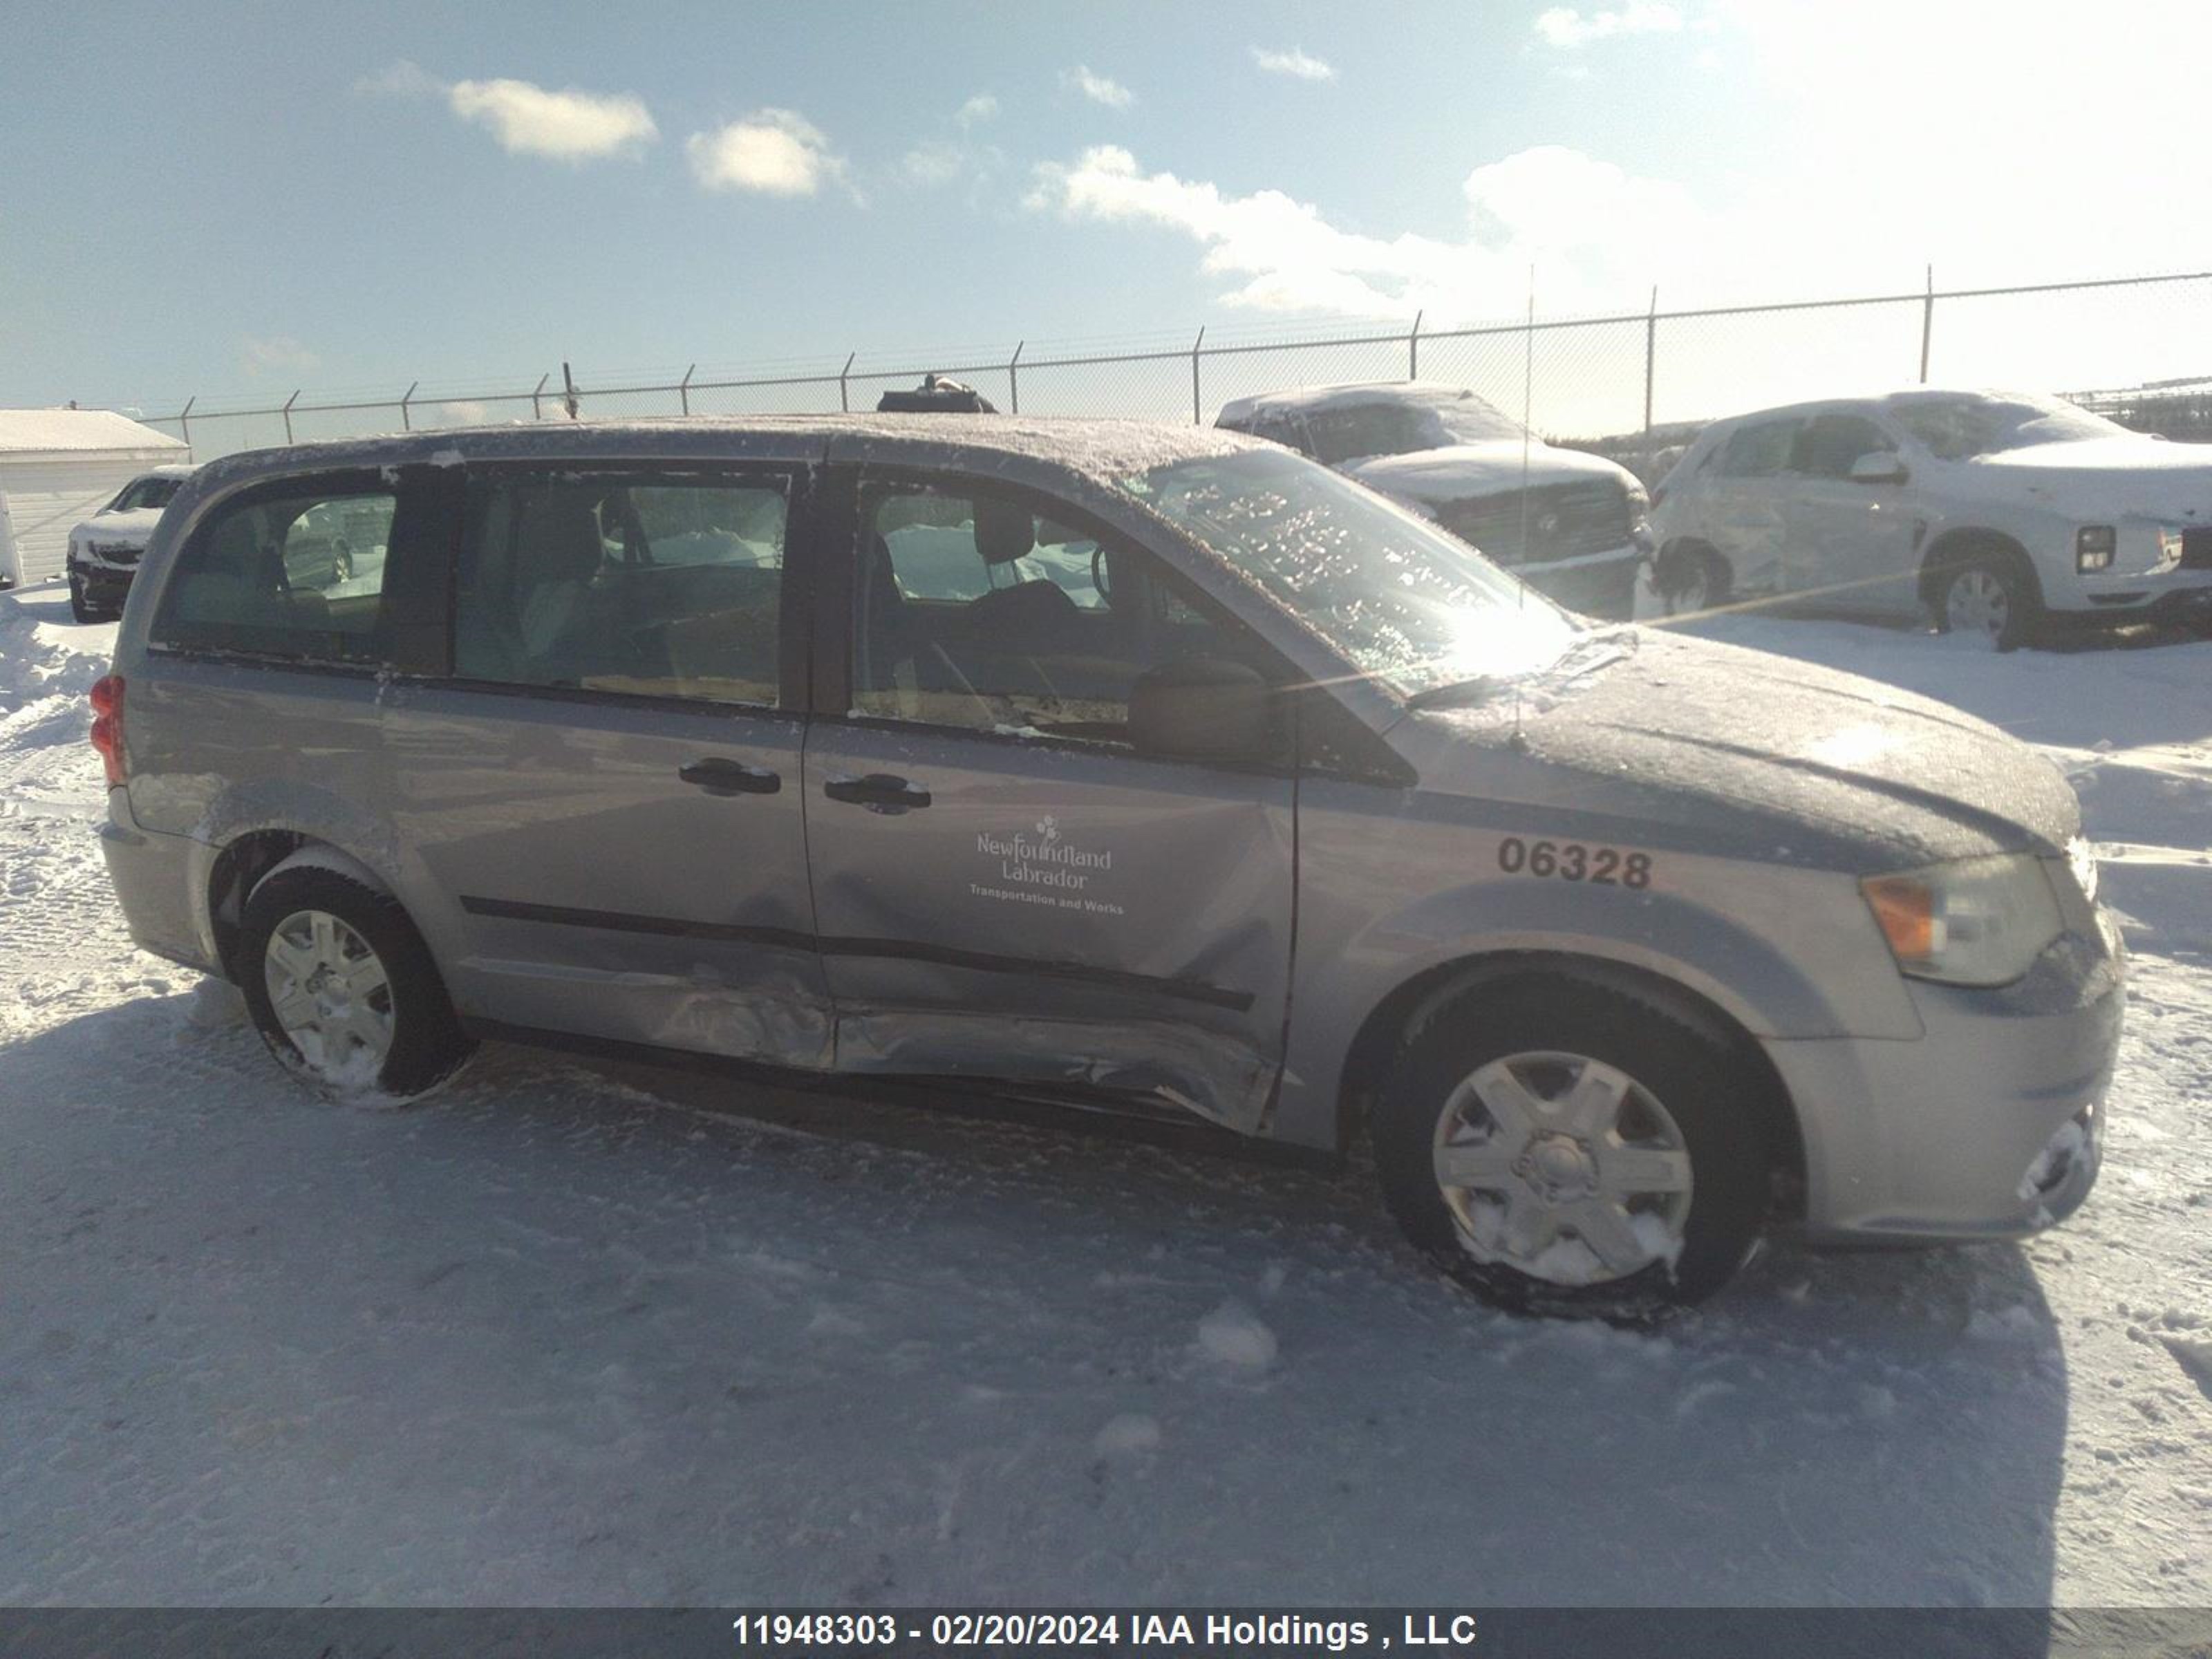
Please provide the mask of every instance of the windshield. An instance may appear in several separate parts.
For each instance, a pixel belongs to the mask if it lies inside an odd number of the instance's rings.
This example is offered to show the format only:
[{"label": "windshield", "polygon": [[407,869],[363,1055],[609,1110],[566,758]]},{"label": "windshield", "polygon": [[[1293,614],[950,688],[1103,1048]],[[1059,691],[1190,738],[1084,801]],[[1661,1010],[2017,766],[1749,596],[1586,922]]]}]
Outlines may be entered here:
[{"label": "windshield", "polygon": [[1468,393],[1452,402],[1433,405],[1434,412],[1455,443],[1480,443],[1506,441],[1518,443],[1524,434],[1518,422],[1480,398]]},{"label": "windshield", "polygon": [[1577,623],[1446,533],[1318,465],[1280,452],[1255,452],[1170,464],[1120,481],[1122,488],[1200,541],[1264,589],[1360,669],[1409,695],[1463,681],[1528,672],[1554,661],[1580,632]]},{"label": "windshield", "polygon": [[110,505],[108,511],[125,512],[165,507],[181,486],[181,479],[155,477],[138,479],[127,487]]},{"label": "windshield", "polygon": [[2127,429],[2061,399],[2027,395],[1914,396],[1893,401],[1891,410],[1912,435],[1940,459],[1958,460],[2039,444],[2093,441],[2127,434]]}]

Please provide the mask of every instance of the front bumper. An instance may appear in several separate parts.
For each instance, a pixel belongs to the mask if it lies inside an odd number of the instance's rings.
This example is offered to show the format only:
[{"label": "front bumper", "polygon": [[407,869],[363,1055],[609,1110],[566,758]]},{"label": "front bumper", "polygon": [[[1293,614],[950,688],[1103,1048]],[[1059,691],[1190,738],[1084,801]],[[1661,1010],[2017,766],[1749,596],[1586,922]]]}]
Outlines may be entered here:
[{"label": "front bumper", "polygon": [[2119,1039],[2124,994],[2122,948],[2115,928],[2100,912],[2089,931],[2071,932],[2050,948],[2027,977],[2007,988],[1973,989],[1910,981],[1925,1034],[1916,1041],[1857,1039],[1770,1040],[1764,1044],[1795,1104],[1807,1154],[1804,1235],[1814,1243],[1925,1243],[2021,1237],[2061,1221],[2085,1200],[2097,1176],[2105,1126],[2103,1103]]},{"label": "front bumper", "polygon": [[87,597],[97,603],[120,602],[126,597],[137,574],[137,566],[119,567],[99,562],[80,559],[69,563],[68,573],[81,582]]}]

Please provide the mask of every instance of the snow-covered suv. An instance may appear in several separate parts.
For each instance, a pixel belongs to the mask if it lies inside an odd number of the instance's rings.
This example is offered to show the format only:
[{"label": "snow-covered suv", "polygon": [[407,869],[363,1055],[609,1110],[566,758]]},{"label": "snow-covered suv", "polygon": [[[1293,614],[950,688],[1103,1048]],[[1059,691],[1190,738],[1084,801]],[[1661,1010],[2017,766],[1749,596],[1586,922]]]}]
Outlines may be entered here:
[{"label": "snow-covered suv", "polygon": [[2155,618],[2212,628],[2212,451],[2136,434],[2062,400],[2037,395],[1916,388],[1881,397],[1803,404],[1733,417],[1709,426],[1660,485],[1653,520],[1659,546],[1651,595],[1662,611],[1701,610],[1739,596],[1791,596],[1830,608],[1908,616],[1930,613],[1939,630],[1968,632],[2006,649],[2033,638],[2047,617]]},{"label": "snow-covered suv", "polygon": [[188,464],[157,466],[131,480],[100,513],[75,526],[69,536],[66,571],[73,617],[82,623],[118,616],[143,555],[165,507],[195,469]]},{"label": "snow-covered suv", "polygon": [[1603,618],[1629,616],[1638,568],[1648,554],[1647,491],[1632,473],[1601,456],[1551,447],[1471,392],[1438,385],[1407,382],[1332,386],[1267,394],[1231,401],[1221,409],[1216,425],[1280,442],[1348,475],[1431,518],[1537,589],[1575,610]]}]

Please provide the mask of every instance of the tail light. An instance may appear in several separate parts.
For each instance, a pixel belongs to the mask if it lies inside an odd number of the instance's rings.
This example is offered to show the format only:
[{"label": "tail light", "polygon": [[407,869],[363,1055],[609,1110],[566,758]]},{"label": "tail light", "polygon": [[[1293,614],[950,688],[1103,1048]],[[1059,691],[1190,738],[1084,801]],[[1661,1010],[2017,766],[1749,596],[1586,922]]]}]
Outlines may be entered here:
[{"label": "tail light", "polygon": [[91,690],[90,702],[94,714],[89,739],[103,761],[108,786],[113,787],[126,782],[124,720],[125,702],[125,681],[121,676],[109,675],[97,681]]}]

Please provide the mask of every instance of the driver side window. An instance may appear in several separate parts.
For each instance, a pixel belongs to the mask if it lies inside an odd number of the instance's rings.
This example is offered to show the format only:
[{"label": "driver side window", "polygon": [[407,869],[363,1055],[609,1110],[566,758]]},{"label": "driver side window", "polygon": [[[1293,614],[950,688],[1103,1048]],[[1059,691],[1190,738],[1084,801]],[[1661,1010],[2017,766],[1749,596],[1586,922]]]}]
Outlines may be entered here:
[{"label": "driver side window", "polygon": [[1197,602],[1155,556],[1058,520],[1036,502],[1007,494],[878,482],[863,488],[855,599],[853,712],[861,715],[1006,734],[1040,735],[1119,744],[1127,742],[1130,693],[1143,673],[1173,661],[1237,653],[1243,631]]}]

